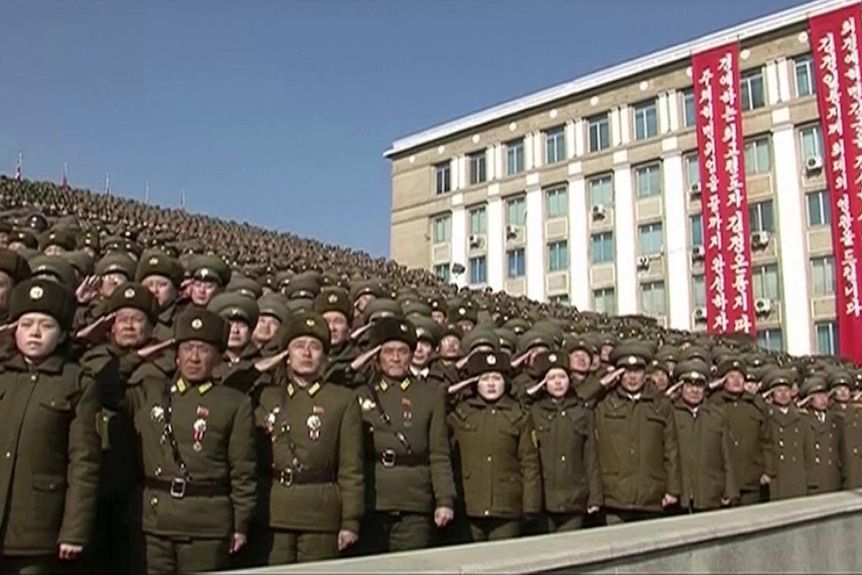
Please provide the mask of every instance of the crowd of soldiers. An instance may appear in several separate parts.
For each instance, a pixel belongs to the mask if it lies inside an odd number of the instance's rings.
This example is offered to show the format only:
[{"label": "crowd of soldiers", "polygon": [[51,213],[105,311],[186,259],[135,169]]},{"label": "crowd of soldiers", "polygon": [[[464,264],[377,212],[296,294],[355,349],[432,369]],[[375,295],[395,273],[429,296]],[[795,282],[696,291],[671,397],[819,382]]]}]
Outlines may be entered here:
[{"label": "crowd of soldiers", "polygon": [[441,284],[431,275],[362,254],[238,224],[46,184],[0,179],[0,528],[2,573],[123,572],[171,573],[291,563],[541,534],[726,508],[862,486],[862,370],[838,357],[794,357],[761,350],[748,337],[718,337],[663,329],[648,317],[612,317]]}]

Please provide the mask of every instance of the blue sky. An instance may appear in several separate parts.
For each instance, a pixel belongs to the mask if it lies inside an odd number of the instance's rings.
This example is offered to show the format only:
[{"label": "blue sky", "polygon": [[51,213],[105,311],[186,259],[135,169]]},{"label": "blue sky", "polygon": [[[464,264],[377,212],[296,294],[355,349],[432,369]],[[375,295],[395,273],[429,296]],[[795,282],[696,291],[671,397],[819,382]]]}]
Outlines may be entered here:
[{"label": "blue sky", "polygon": [[151,201],[175,206],[185,188],[190,209],[388,255],[391,194],[388,162],[381,155],[396,138],[480,109],[694,37],[801,3],[797,0],[420,0],[279,0],[144,2],[3,0],[0,17],[0,172],[13,174],[19,150],[23,152],[25,178],[60,180],[63,162],[68,162],[71,184],[101,190],[110,171],[112,193],[142,199],[148,179]]}]

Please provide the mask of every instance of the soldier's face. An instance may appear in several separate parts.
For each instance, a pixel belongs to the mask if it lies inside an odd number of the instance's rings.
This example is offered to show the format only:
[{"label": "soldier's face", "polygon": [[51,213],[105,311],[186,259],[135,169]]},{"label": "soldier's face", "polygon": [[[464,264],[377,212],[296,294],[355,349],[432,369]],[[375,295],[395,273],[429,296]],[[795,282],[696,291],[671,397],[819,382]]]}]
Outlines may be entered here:
[{"label": "soldier's face", "polygon": [[252,339],[257,345],[261,347],[272,339],[281,325],[280,319],[270,315],[261,315],[252,334]]},{"label": "soldier's face", "polygon": [[0,248],[6,248],[8,245],[9,241],[9,237],[10,237],[8,233],[0,233]]},{"label": "soldier's face", "polygon": [[607,363],[613,350],[613,346],[609,345],[602,345],[600,352],[600,357],[601,361]]},{"label": "soldier's face", "polygon": [[85,246],[80,250],[83,252],[87,254],[93,259],[98,259],[97,256],[96,251],[90,246]]},{"label": "soldier's face", "polygon": [[546,391],[551,397],[558,398],[562,398],[568,393],[570,386],[570,380],[568,374],[565,370],[557,368],[549,370],[546,376]]},{"label": "soldier's face", "polygon": [[743,374],[738,371],[731,371],[726,376],[724,387],[725,390],[732,394],[740,394],[744,391],[745,379]]},{"label": "soldier's face", "polygon": [[651,381],[655,388],[660,391],[664,391],[668,388],[669,382],[668,376],[665,372],[661,371],[656,371],[650,374]]},{"label": "soldier's face", "polygon": [[170,280],[166,277],[158,275],[151,275],[143,279],[142,284],[148,289],[158,302],[160,308],[165,308],[173,302],[177,294],[176,289]]},{"label": "soldier's face", "polygon": [[744,384],[744,390],[748,393],[754,395],[759,392],[761,383],[758,381],[752,381],[746,380]]},{"label": "soldier's face", "polygon": [[16,348],[26,357],[33,360],[45,358],[54,352],[61,340],[63,334],[58,323],[53,317],[40,313],[26,313],[21,316],[17,323],[15,334]]},{"label": "soldier's face", "polygon": [[570,366],[573,371],[580,373],[585,373],[589,371],[592,363],[592,357],[586,350],[574,350],[569,356]]},{"label": "soldier's face", "polygon": [[477,381],[477,391],[480,396],[487,401],[494,401],[500,398],[505,391],[505,381],[502,375],[496,372],[482,374]]},{"label": "soldier's face", "polygon": [[14,283],[11,277],[5,272],[0,272],[0,310],[4,310],[8,309],[8,296],[14,286]]},{"label": "soldier's face", "polygon": [[630,393],[637,393],[643,388],[645,377],[645,371],[642,369],[627,369],[622,375],[620,384],[624,390]]},{"label": "soldier's face", "polygon": [[433,348],[430,342],[421,339],[417,344],[416,350],[414,351],[412,359],[412,365],[423,369],[428,363],[430,361]]},{"label": "soldier's face", "polygon": [[188,382],[193,383],[204,381],[210,378],[214,369],[221,358],[217,349],[210,344],[198,341],[186,341],[178,344],[176,361],[178,370],[183,379]]},{"label": "soldier's face", "polygon": [[383,344],[379,354],[379,362],[381,370],[384,375],[392,379],[400,379],[406,377],[412,358],[412,354],[409,346],[405,342],[391,341]]},{"label": "soldier's face", "polygon": [[446,325],[446,314],[441,311],[436,310],[431,312],[431,319],[435,322],[440,325]]},{"label": "soldier's face", "polygon": [[217,292],[219,287],[217,283],[208,281],[194,280],[191,285],[190,296],[193,303],[198,306],[207,306]]},{"label": "soldier's face", "polygon": [[705,391],[705,387],[702,385],[694,383],[685,382],[682,387],[681,396],[685,403],[690,406],[698,406],[703,400]]},{"label": "soldier's face", "polygon": [[323,314],[324,319],[326,320],[330,331],[330,340],[332,346],[339,346],[347,340],[349,327],[347,319],[341,312],[330,311]]},{"label": "soldier's face", "polygon": [[473,330],[474,325],[472,321],[466,320],[462,320],[457,323],[457,325],[462,334],[466,334]]},{"label": "soldier's face", "polygon": [[14,241],[9,243],[8,248],[13,251],[17,252],[26,247],[26,245],[22,242],[16,241]]},{"label": "soldier's face", "polygon": [[268,295],[274,293],[274,291],[271,287],[267,286],[263,286],[262,289],[262,295]]},{"label": "soldier's face", "polygon": [[318,339],[308,336],[302,336],[293,339],[288,346],[288,363],[292,372],[301,377],[316,377],[320,372],[323,364],[324,352],[323,344]]},{"label": "soldier's face", "polygon": [[230,331],[228,343],[228,348],[233,351],[240,351],[251,341],[251,330],[247,322],[231,320],[230,323]]},{"label": "soldier's face", "polygon": [[122,349],[135,349],[141,347],[151,338],[152,327],[145,313],[140,310],[131,308],[122,308],[117,311],[111,329],[111,333],[115,344]]},{"label": "soldier's face", "polygon": [[773,388],[771,396],[774,405],[781,407],[787,407],[793,402],[793,395],[791,387],[787,385],[780,385]]},{"label": "soldier's face", "polygon": [[371,294],[364,294],[357,299],[354,305],[354,309],[358,312],[358,316],[362,314],[370,302],[374,300],[375,296]]},{"label": "soldier's face", "polygon": [[118,286],[128,281],[124,274],[120,273],[110,273],[102,275],[99,290],[100,295],[104,298],[109,298]]},{"label": "soldier's face", "polygon": [[458,358],[460,354],[460,340],[456,337],[452,335],[448,335],[442,339],[439,346],[439,353],[441,358],[449,360],[453,360]]},{"label": "soldier's face", "polygon": [[825,411],[828,406],[828,394],[825,392],[818,392],[811,394],[811,398],[809,401],[813,409],[820,411]]},{"label": "soldier's face", "polygon": [[842,403],[846,403],[850,401],[851,393],[850,388],[845,385],[839,385],[834,388],[833,392],[833,396],[836,402]]},{"label": "soldier's face", "polygon": [[43,252],[46,255],[50,256],[55,255],[59,255],[63,254],[66,250],[60,246],[56,245],[48,245]]}]

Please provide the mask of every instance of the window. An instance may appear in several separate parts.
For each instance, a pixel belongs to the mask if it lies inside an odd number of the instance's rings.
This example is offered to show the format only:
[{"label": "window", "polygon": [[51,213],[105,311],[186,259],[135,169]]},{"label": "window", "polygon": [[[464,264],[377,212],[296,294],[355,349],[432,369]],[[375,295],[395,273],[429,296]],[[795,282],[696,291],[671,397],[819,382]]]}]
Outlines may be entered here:
[{"label": "window", "polygon": [[685,127],[692,127],[696,125],[696,105],[693,87],[684,90],[682,95],[683,101],[683,106],[684,114],[683,118]]},{"label": "window", "polygon": [[526,216],[525,197],[518,197],[507,200],[506,205],[506,221],[507,225],[522,226],[526,226]]},{"label": "window", "polygon": [[704,246],[703,225],[703,218],[702,214],[690,215],[690,232],[691,246]]},{"label": "window", "polygon": [[546,191],[547,211],[547,218],[563,217],[567,215],[568,209],[567,189],[566,185],[551,187]]},{"label": "window", "polygon": [[771,141],[769,136],[763,137],[746,141],[744,145],[744,154],[745,170],[747,175],[753,175],[767,173],[771,171]]},{"label": "window", "polygon": [[436,187],[436,194],[439,195],[444,194],[451,191],[451,167],[449,162],[439,164],[435,165]]},{"label": "window", "polygon": [[486,178],[486,153],[483,151],[468,155],[469,163],[469,172],[470,184],[473,185],[485,182]]},{"label": "window", "polygon": [[511,250],[507,252],[507,259],[508,263],[507,272],[507,277],[510,279],[522,277],[525,275],[525,250],[521,248],[519,249]]},{"label": "window", "polygon": [[469,210],[470,234],[483,234],[487,233],[486,210],[485,206],[474,208]]},{"label": "window", "polygon": [[689,187],[693,184],[700,183],[699,159],[696,152],[685,156],[684,160],[685,164],[687,183]]},{"label": "window", "polygon": [[595,312],[611,315],[616,315],[616,301],[614,288],[605,288],[601,289],[593,290],[593,308]]},{"label": "window", "polygon": [[450,241],[451,235],[451,217],[448,215],[436,216],[433,221],[433,240],[434,244],[438,244]]},{"label": "window", "polygon": [[591,207],[598,205],[607,207],[613,205],[614,201],[613,179],[612,175],[605,175],[592,178],[589,181],[589,193]]},{"label": "window", "polygon": [[656,163],[638,167],[635,169],[636,189],[638,198],[643,198],[655,196],[661,194],[661,171],[660,164]]},{"label": "window", "polygon": [[569,305],[569,298],[568,294],[562,294],[549,297],[549,302],[553,304],[562,305]]},{"label": "window", "polygon": [[806,194],[808,219],[809,226],[822,226],[831,224],[831,206],[829,194],[827,190],[813,192]]},{"label": "window", "polygon": [[507,165],[507,174],[510,175],[516,174],[524,171],[525,167],[524,152],[524,138],[510,141],[506,143]]},{"label": "window", "polygon": [[762,69],[758,69],[745,72],[741,74],[740,83],[740,97],[742,110],[746,111],[764,107],[765,103],[764,83]]},{"label": "window", "polygon": [[485,283],[487,279],[487,264],[485,256],[481,256],[477,257],[469,258],[469,264],[470,284],[476,285]]},{"label": "window", "polygon": [[597,264],[608,263],[612,263],[614,259],[614,241],[612,232],[604,232],[591,235],[591,243],[592,263]]},{"label": "window", "polygon": [[783,341],[782,330],[779,328],[774,328],[772,329],[768,329],[758,330],[757,337],[758,345],[763,348],[774,351],[783,351]]},{"label": "window", "polygon": [[663,247],[663,236],[662,223],[658,222],[639,226],[639,239],[640,255],[652,255],[661,254]]},{"label": "window", "polygon": [[596,152],[608,149],[611,145],[610,138],[609,115],[607,113],[595,116],[587,118],[589,137],[589,152]]},{"label": "window", "polygon": [[838,351],[838,336],[837,325],[835,321],[830,321],[826,322],[819,322],[815,324],[818,354],[823,355],[835,355]]},{"label": "window", "polygon": [[799,133],[801,142],[802,156],[802,160],[805,161],[811,157],[816,157],[823,158],[822,132],[819,125],[811,125],[800,128]]},{"label": "window", "polygon": [[546,157],[546,163],[548,165],[564,161],[566,157],[566,147],[564,126],[545,131]]},{"label": "window", "polygon": [[641,307],[643,312],[650,315],[664,315],[666,311],[666,307],[665,286],[662,280],[657,282],[650,282],[641,284]]},{"label": "window", "polygon": [[450,266],[447,262],[447,264],[440,264],[434,266],[434,274],[440,281],[448,283],[450,280]]},{"label": "window", "polygon": [[830,256],[813,258],[810,260],[811,280],[812,284],[811,289],[814,296],[827,296],[835,294],[835,281],[834,258]]},{"label": "window", "polygon": [[754,299],[766,299],[775,301],[780,299],[780,290],[778,268],[776,264],[769,264],[771,265],[757,266],[753,267],[752,272],[752,282]]},{"label": "window", "polygon": [[794,61],[797,97],[804,97],[816,94],[816,85],[813,64],[813,59],[810,53],[797,57]]},{"label": "window", "polygon": [[757,203],[749,205],[749,218],[750,232],[767,232],[771,233],[775,232],[773,201],[768,199],[767,201]]},{"label": "window", "polygon": [[656,136],[658,132],[656,104],[655,100],[643,102],[634,105],[633,110],[635,129],[635,140],[644,140]]},{"label": "window", "polygon": [[548,244],[548,271],[551,272],[562,271],[568,269],[569,263],[567,240],[563,240]]},{"label": "window", "polygon": [[691,296],[694,307],[706,307],[706,289],[705,276],[702,274],[692,276],[691,289]]}]

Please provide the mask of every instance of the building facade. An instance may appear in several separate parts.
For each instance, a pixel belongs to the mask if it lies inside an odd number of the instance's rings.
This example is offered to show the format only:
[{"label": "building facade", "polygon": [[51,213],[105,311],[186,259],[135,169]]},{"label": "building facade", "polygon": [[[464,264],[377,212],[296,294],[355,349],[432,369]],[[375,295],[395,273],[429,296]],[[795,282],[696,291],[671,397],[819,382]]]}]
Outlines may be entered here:
[{"label": "building facade", "polygon": [[706,329],[703,229],[690,56],[696,52],[733,41],[739,41],[746,183],[751,233],[752,279],[760,344],[795,354],[830,354],[836,351],[835,277],[829,193],[825,176],[823,143],[815,94],[816,84],[808,34],[808,17],[859,1],[823,0],[756,20],[472,115],[396,141],[386,153],[392,164],[391,256],[401,264],[432,269],[441,279],[478,288],[487,287],[534,299],[569,303],[581,309],[618,314],[641,313],[657,317],[666,327],[696,331]]}]

